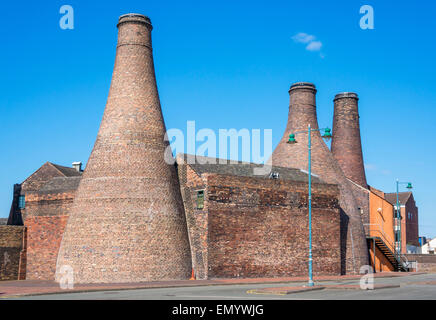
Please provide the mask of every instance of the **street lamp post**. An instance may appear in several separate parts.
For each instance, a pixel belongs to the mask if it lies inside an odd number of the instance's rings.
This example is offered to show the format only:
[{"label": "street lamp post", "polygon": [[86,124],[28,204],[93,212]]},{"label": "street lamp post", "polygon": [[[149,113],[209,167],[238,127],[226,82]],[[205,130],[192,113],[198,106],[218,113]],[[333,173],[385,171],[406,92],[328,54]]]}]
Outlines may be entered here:
[{"label": "street lamp post", "polygon": [[412,189],[412,185],[411,182],[400,182],[397,178],[396,183],[396,214],[397,222],[396,220],[397,225],[397,229],[396,231],[398,239],[399,247],[396,244],[396,249],[397,259],[398,263],[401,263],[401,259],[400,261],[402,247],[401,222],[402,218],[401,215],[401,211],[399,199],[399,185],[401,184],[405,184],[407,189]]},{"label": "street lamp post", "polygon": [[325,139],[329,139],[332,137],[331,132],[329,128],[317,129],[312,129],[309,123],[307,131],[301,131],[295,132],[289,135],[288,143],[292,144],[297,143],[295,136],[300,133],[308,133],[308,209],[309,231],[309,258],[308,263],[309,277],[308,286],[310,287],[314,286],[313,277],[313,273],[312,242],[312,205],[311,182],[311,131],[319,131],[324,130],[324,134],[322,137]]}]

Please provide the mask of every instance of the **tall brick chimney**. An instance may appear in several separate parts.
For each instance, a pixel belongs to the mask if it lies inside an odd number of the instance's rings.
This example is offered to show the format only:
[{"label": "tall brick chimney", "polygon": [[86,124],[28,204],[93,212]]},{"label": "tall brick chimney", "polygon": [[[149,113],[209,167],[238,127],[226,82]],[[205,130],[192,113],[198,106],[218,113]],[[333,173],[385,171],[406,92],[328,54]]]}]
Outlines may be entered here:
[{"label": "tall brick chimney", "polygon": [[[341,243],[342,273],[359,273],[361,265],[368,265],[368,255],[366,241],[363,226],[357,204],[348,181],[322,138],[320,132],[316,131],[312,133],[312,172],[328,183],[338,184],[340,192],[339,204],[341,208]],[[289,91],[290,101],[287,125],[283,137],[271,156],[272,165],[297,168],[308,170],[308,135],[304,133],[296,135],[297,144],[288,144],[289,134],[294,132],[307,130],[310,123],[312,129],[319,129],[316,110],[316,88],[312,83],[300,82],[292,85]]]},{"label": "tall brick chimney", "polygon": [[72,269],[75,283],[133,282],[159,280],[189,279],[191,272],[191,259],[186,222],[175,166],[167,164],[164,160],[164,152],[169,143],[163,140],[166,130],[162,114],[155,77],[151,41],[152,26],[149,18],[139,14],[129,14],[120,16],[118,26],[118,41],[115,63],[109,95],[97,138],[79,186],[63,237],[57,261],[56,281],[67,280]]},{"label": "tall brick chimney", "polygon": [[333,135],[331,149],[333,155],[339,164],[346,177],[364,188],[368,188],[365,174],[362,151],[359,120],[358,105],[358,97],[356,93],[346,92],[335,95],[334,101]]}]

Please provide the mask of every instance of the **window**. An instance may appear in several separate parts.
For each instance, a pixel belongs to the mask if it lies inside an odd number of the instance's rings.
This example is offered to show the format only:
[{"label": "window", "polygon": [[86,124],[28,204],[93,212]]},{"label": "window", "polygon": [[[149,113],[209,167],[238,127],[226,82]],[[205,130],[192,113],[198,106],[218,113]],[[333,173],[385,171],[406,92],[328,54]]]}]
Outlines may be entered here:
[{"label": "window", "polygon": [[25,207],[25,197],[24,195],[20,195],[18,199],[18,208],[20,209],[24,209]]},{"label": "window", "polygon": [[202,190],[198,191],[197,192],[197,209],[203,209],[204,207],[204,191]]}]

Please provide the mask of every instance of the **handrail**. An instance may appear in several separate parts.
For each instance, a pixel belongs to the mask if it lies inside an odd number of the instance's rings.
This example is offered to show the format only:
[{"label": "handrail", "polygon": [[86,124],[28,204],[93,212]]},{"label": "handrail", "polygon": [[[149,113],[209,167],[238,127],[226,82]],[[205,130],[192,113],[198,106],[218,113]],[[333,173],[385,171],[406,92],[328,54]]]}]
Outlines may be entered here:
[{"label": "handrail", "polygon": [[371,231],[380,233],[384,241],[388,246],[390,250],[394,253],[395,251],[395,245],[388,240],[386,235],[383,229],[380,225],[381,224],[365,224],[363,225],[372,226],[377,226],[381,229],[374,229],[370,228],[370,234],[371,232]]},{"label": "handrail", "polygon": [[[363,225],[370,226],[377,226],[381,229],[377,229],[369,228],[370,233],[372,232],[371,231],[375,233],[379,233],[385,243],[392,252],[392,253],[396,253],[395,247],[396,248],[395,244],[393,244],[388,240],[386,235],[383,229],[380,224],[365,224]],[[399,259],[398,263],[400,263],[403,267],[408,268],[410,264],[407,258],[404,254],[401,253],[398,255]]]}]

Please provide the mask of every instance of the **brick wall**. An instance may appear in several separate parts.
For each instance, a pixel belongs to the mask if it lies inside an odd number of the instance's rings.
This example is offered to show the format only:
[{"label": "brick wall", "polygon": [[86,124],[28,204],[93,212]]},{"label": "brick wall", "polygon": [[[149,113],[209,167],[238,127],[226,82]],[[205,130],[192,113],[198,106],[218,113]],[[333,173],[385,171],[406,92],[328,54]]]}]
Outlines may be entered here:
[{"label": "brick wall", "polygon": [[[415,246],[419,246],[419,234],[418,209],[414,199],[412,195],[406,203],[405,208],[405,217],[404,215],[406,226],[406,242],[402,244],[403,248],[408,244],[414,245]],[[409,213],[411,214],[409,217]],[[407,253],[407,248],[406,251]]]},{"label": "brick wall", "polygon": [[361,217],[365,232],[365,235],[368,236],[369,234],[369,228],[368,224],[370,223],[370,216],[371,214],[370,209],[369,190],[349,180],[351,183],[350,182],[350,187],[353,193],[355,199],[359,208],[360,208]]},{"label": "brick wall", "polygon": [[[206,263],[200,268],[208,267],[201,272],[208,278],[297,276],[307,274],[308,244],[307,183],[299,182],[213,174],[202,174],[206,181],[205,207],[200,214],[196,211],[191,211],[202,228],[195,230],[202,246],[192,248],[193,252],[201,248],[202,255],[207,252]],[[314,274],[330,274],[339,275],[341,271],[340,236],[340,220],[338,200],[339,191],[336,186],[315,184],[313,188],[313,240]],[[196,194],[193,189],[192,196]]]},{"label": "brick wall", "polygon": [[415,271],[422,272],[436,273],[436,255],[422,254],[405,254],[406,258],[407,257],[408,261],[416,261],[417,263],[417,270]]},{"label": "brick wall", "polygon": [[60,216],[28,216],[26,220],[26,224],[28,232],[27,245],[27,262],[26,279],[31,280],[54,280],[57,257],[62,237],[68,218],[65,214]]},{"label": "brick wall", "polygon": [[74,199],[75,190],[68,191],[57,193],[41,193],[35,192],[26,194],[26,216],[30,217],[41,216],[49,216],[64,215],[68,215],[72,204]]},{"label": "brick wall", "polygon": [[55,192],[51,193],[43,192],[30,192],[26,194],[26,214],[25,225],[27,228],[26,269],[26,279],[35,280],[54,280],[57,256],[65,227],[74,198],[75,190],[68,190],[63,192]]},{"label": "brick wall", "polygon": [[207,199],[205,195],[204,208],[202,209],[197,209],[196,202],[197,191],[203,190],[206,196],[207,190],[206,179],[197,174],[193,169],[185,164],[181,165],[178,165],[178,173],[180,181],[181,192],[184,205],[190,243],[192,264],[196,279],[207,279],[207,204]]},{"label": "brick wall", "polygon": [[19,278],[20,254],[23,248],[23,237],[24,227],[20,226],[11,226],[0,226],[0,280],[16,280]]}]

